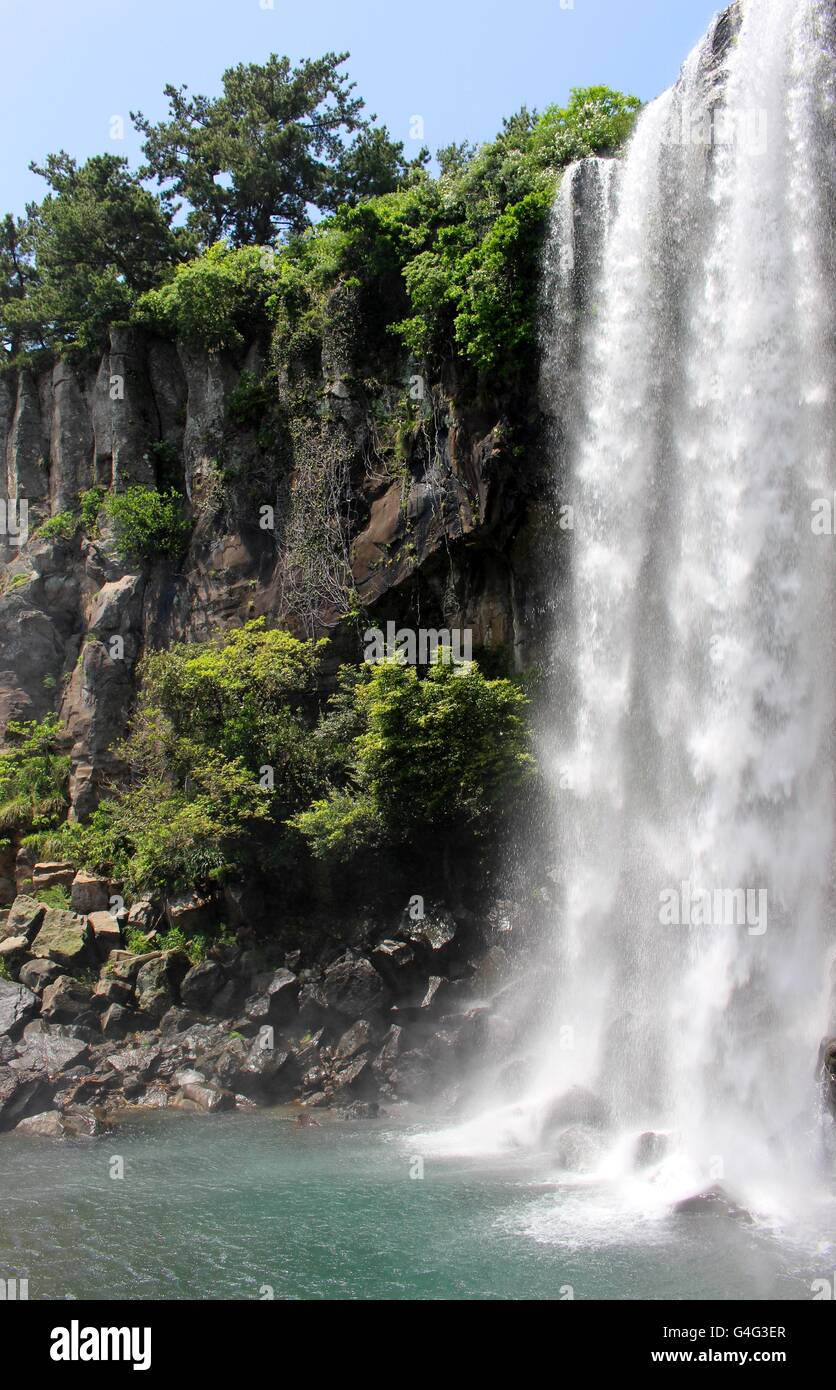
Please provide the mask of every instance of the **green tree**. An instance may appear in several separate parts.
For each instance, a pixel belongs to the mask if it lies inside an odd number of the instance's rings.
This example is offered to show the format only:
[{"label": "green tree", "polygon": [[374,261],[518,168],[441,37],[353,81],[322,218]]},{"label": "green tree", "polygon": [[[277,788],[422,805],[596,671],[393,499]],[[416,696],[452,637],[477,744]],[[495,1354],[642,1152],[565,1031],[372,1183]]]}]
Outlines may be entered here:
[{"label": "green tree", "polygon": [[0,340],[7,355],[14,359],[20,351],[32,346],[43,346],[39,326],[32,316],[30,297],[38,284],[38,274],[35,264],[32,228],[28,219],[7,214],[0,222]]},{"label": "green tree", "polygon": [[[227,237],[236,245],[265,245],[287,229],[301,230],[308,224],[311,207],[330,210],[343,198],[353,199],[386,190],[407,173],[402,147],[390,141],[385,131],[373,132],[363,115],[364,101],[353,94],[355,86],[340,69],[349,55],[330,53],[292,67],[289,58],[272,54],[264,64],[240,64],[223,72],[223,94],[216,98],[188,94],[188,88],[168,85],[169,119],[153,125],[141,112],[132,113],[133,122],[145,138],[143,177],[154,177],[164,189],[163,198],[173,210],[175,198],[188,204],[188,224],[205,246]],[[346,146],[346,137],[353,135],[358,139]]]},{"label": "green tree", "polygon": [[129,172],[126,159],[110,155],[95,156],[80,166],[65,152],[49,156],[44,166],[33,164],[29,167],[46,179],[52,191],[40,205],[30,205],[28,212],[40,280],[28,297],[33,312],[51,342],[88,349],[102,345],[111,322],[127,320],[138,295],[160,282],[166,271],[178,259],[180,242],[158,200]]},{"label": "green tree", "polygon": [[[460,668],[444,661],[434,664],[422,679],[414,667],[393,659],[371,667],[368,676],[354,685],[352,695],[363,730],[353,739],[353,758],[347,782],[291,819],[319,857],[348,857],[364,844],[387,846],[408,845],[415,855],[441,845],[445,853],[496,832],[502,823],[510,794],[532,770],[525,695],[511,680],[486,680],[474,662]],[[345,727],[345,698],[336,709],[341,729]]]}]

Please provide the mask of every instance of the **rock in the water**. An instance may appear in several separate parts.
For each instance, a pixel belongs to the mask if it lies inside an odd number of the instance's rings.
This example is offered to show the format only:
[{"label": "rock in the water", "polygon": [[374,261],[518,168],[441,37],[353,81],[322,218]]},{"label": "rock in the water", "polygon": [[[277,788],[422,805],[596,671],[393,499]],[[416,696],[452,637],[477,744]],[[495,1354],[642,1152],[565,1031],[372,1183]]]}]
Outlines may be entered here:
[{"label": "rock in the water", "polygon": [[584,1124],[574,1124],[562,1131],[558,1138],[556,1152],[556,1158],[561,1168],[574,1172],[584,1173],[594,1171],[600,1162],[603,1150],[600,1132]]},{"label": "rock in the water", "polygon": [[93,1111],[76,1106],[63,1112],[49,1111],[23,1119],[16,1126],[16,1132],[32,1136],[57,1139],[93,1137],[101,1132],[101,1124]]},{"label": "rock in the water", "polygon": [[634,1166],[638,1171],[659,1163],[666,1156],[670,1149],[670,1135],[664,1132],[646,1131],[637,1137],[634,1155]]},{"label": "rock in the water", "polygon": [[201,1110],[213,1112],[235,1108],[234,1098],[230,1093],[209,1085],[189,1082],[181,1088],[182,1096]]},{"label": "rock in the water", "polygon": [[562,1130],[571,1125],[579,1124],[601,1129],[606,1128],[610,1121],[609,1111],[604,1103],[591,1092],[582,1087],[574,1087],[564,1093],[551,1099],[543,1106],[540,1117],[541,1138],[547,1139],[557,1131]]},{"label": "rock in the water", "polygon": [[90,945],[92,934],[86,920],[62,909],[48,909],[31,947],[33,957],[46,957],[70,969],[78,967],[88,962],[91,957]]},{"label": "rock in the water", "polygon": [[751,1214],[731,1197],[721,1185],[713,1185],[703,1191],[676,1203],[673,1208],[675,1215],[701,1215],[720,1216],[748,1222],[752,1221]]},{"label": "rock in the water", "polygon": [[15,1036],[36,1013],[38,1009],[38,999],[25,985],[12,983],[0,978],[0,1036],[7,1034]]}]

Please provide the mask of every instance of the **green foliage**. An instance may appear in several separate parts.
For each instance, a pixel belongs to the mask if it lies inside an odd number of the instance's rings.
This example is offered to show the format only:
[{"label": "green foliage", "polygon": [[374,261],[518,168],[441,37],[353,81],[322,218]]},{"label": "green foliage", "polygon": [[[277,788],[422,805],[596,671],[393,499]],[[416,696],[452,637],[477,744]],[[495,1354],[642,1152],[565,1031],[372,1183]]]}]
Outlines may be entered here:
[{"label": "green foliage", "polygon": [[[433,665],[422,680],[414,668],[394,659],[372,667],[367,678],[354,684],[353,701],[364,730],[353,739],[353,761],[346,786],[336,788],[290,821],[306,837],[317,857],[351,858],[362,846],[410,845],[413,850],[465,836],[473,839],[497,827],[508,795],[534,767],[528,748],[525,695],[510,680],[486,681],[474,663],[458,668],[445,661]],[[344,698],[336,718],[345,720]]]},{"label": "green foliage", "polygon": [[37,900],[49,908],[71,910],[71,896],[69,891],[64,885],[55,885],[37,890]]},{"label": "green foliage", "polygon": [[[156,198],[128,171],[126,160],[110,155],[96,155],[81,166],[64,152],[48,156],[44,166],[32,165],[32,169],[46,179],[52,191],[40,205],[29,205],[27,230],[36,256],[37,280],[30,284],[24,316],[37,321],[46,340],[65,350],[75,347],[89,351],[105,344],[110,323],[127,320],[138,295],[154,286],[180,255],[178,238]],[[18,341],[26,326],[18,321]]]},{"label": "green foliage", "polygon": [[50,715],[41,721],[9,722],[5,733],[10,746],[0,752],[0,829],[22,833],[46,830],[59,823],[66,811],[70,759],[59,750],[61,726],[56,716]]},{"label": "green foliage", "polygon": [[107,516],[113,527],[117,551],[124,562],[132,564],[158,559],[161,555],[174,560],[181,558],[188,544],[190,525],[183,513],[181,495],[173,490],[163,493],[137,485],[129,487],[124,493],[110,494],[104,499],[101,509]]},{"label": "green foliage", "polygon": [[272,283],[273,257],[255,245],[234,249],[218,241],[198,258],[177,267],[172,278],[164,285],[143,295],[137,305],[134,317],[136,322],[145,324],[211,350],[231,347],[243,343],[245,334],[265,323],[265,305]]},{"label": "green foliage", "polygon": [[150,953],[157,949],[153,942],[149,941],[146,935],[142,930],[135,928],[129,928],[126,933],[125,938],[126,949],[132,953],[140,955]]},{"label": "green foliage", "polygon": [[79,502],[81,523],[86,535],[93,537],[98,536],[98,527],[99,517],[108,494],[108,490],[100,486],[95,486],[79,494]]},{"label": "green foliage", "polygon": [[[187,87],[166,86],[170,118],[155,125],[138,112],[131,117],[145,138],[143,175],[155,178],[164,190],[163,201],[172,210],[175,197],[189,204],[188,226],[204,245],[226,237],[236,246],[265,244],[286,228],[300,230],[308,224],[311,206],[327,211],[341,203],[388,190],[412,168],[403,159],[403,146],[392,142],[384,129],[373,129],[362,115],[364,102],[353,94],[355,85],[340,70],[349,55],[330,53],[292,68],[289,58],[272,54],[264,64],[240,64],[223,72],[223,94],[217,98],[188,95]],[[347,146],[346,134],[356,137]]]},{"label": "green foliage", "polygon": [[52,516],[39,526],[35,533],[36,538],[45,539],[64,539],[69,540],[73,538],[78,527],[78,519],[72,512],[64,511]]},{"label": "green foliage", "polygon": [[640,99],[600,86],[571,90],[569,104],[566,108],[549,107],[538,120],[533,133],[533,144],[536,153],[560,166],[593,154],[613,154],[622,146],[632,132],[641,104]]}]

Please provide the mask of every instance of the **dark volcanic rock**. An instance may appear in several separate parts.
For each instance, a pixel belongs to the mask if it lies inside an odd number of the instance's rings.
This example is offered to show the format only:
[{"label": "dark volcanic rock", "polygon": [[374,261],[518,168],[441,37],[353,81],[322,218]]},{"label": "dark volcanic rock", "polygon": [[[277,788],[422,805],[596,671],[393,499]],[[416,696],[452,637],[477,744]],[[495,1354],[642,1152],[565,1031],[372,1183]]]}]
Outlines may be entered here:
[{"label": "dark volcanic rock", "polygon": [[326,969],[322,986],[322,993],[328,1008],[350,1019],[362,1017],[379,1009],[383,1001],[384,986],[380,976],[368,959],[347,953]]},{"label": "dark volcanic rock", "polygon": [[223,986],[224,978],[221,969],[214,961],[206,960],[191,968],[186,974],[180,986],[180,996],[185,1007],[198,1011],[207,1011],[213,998]]},{"label": "dark volcanic rock", "polygon": [[42,997],[42,1015],[45,1020],[56,1023],[66,1023],[78,1020],[91,1009],[92,991],[72,976],[61,975],[55,982],[44,989]]},{"label": "dark volcanic rock", "polygon": [[38,999],[25,985],[12,983],[0,978],[0,1036],[6,1034],[16,1036],[38,1010]]}]

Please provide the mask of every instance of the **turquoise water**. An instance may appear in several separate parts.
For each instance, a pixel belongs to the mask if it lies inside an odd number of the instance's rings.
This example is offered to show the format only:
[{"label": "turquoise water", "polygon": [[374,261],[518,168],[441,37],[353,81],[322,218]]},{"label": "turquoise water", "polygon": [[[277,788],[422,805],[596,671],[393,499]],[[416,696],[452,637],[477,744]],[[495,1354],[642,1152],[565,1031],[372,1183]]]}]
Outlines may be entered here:
[{"label": "turquoise water", "polygon": [[[626,1208],[620,1193],[597,1186],[563,1189],[545,1185],[535,1163],[500,1163],[470,1158],[425,1159],[422,1179],[411,1141],[419,1126],[324,1123],[321,1128],[299,1129],[277,1111],[212,1117],[153,1114],[123,1124],[115,1135],[93,1142],[56,1144],[9,1135],[0,1138],[0,1277],[28,1277],[30,1299],[256,1299],[272,1295],[277,1299],[561,1299],[572,1289],[575,1299],[810,1299],[813,1279],[832,1278],[836,1260],[836,1218],[832,1202],[823,1203],[803,1230],[783,1231],[716,1217],[687,1218]],[[114,1156],[124,1159],[124,1179],[109,1176]]]}]

